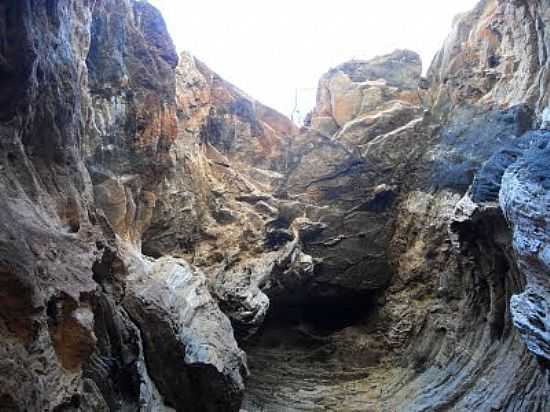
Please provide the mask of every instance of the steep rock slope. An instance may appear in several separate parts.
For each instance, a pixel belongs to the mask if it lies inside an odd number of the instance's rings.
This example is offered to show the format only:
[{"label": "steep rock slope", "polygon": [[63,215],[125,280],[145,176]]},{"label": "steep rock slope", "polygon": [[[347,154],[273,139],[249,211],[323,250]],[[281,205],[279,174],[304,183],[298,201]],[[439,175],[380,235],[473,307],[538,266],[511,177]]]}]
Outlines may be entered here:
[{"label": "steep rock slope", "polygon": [[0,244],[1,313],[0,318],[1,385],[0,406],[1,410],[152,410],[198,408],[205,410],[239,410],[247,364],[235,341],[228,319],[222,314],[207,288],[204,275],[182,262],[166,257],[157,263],[140,255],[141,233],[151,219],[158,184],[173,165],[169,150],[177,136],[175,69],[178,59],[159,12],[147,3],[122,0],[95,2],[4,1],[0,6],[1,32],[0,67],[2,85],[0,182],[2,189]]},{"label": "steep rock slope", "polygon": [[282,154],[296,128],[287,118],[262,105],[219,77],[199,61],[184,52],[177,70],[178,138],[173,148],[174,167],[159,188],[158,197],[151,224],[144,234],[143,251],[149,255],[160,256],[168,253],[183,257],[206,272],[213,290],[223,309],[232,319],[237,331],[247,335],[261,325],[268,309],[269,300],[259,287],[262,278],[269,275],[279,260],[298,260],[299,252],[290,240],[294,236],[289,228],[279,229],[275,223],[280,219],[288,220],[286,215],[296,216],[292,203],[272,196],[277,183],[281,178]]},{"label": "steep rock slope", "polygon": [[548,6],[539,1],[482,0],[474,10],[457,18],[451,34],[423,80],[417,54],[403,49],[368,61],[351,61],[329,71],[319,82],[317,105],[300,131],[287,118],[249,97],[188,54],[177,56],[160,14],[146,2],[125,0],[68,3],[25,0],[0,3],[0,188],[0,410],[204,410],[208,411],[245,410],[546,410],[549,406],[548,160],[547,35]]},{"label": "steep rock slope", "polygon": [[[364,211],[380,192],[386,208],[374,208],[371,220],[352,224],[368,241],[370,232],[378,247],[366,242],[358,254],[380,251],[385,267],[378,272],[372,260],[354,276],[339,262],[323,275],[325,264],[317,264],[309,289],[319,275],[340,287],[342,278],[356,290],[375,273],[387,274],[387,288],[381,296],[354,297],[364,316],[357,317],[356,306],[327,301],[299,324],[277,323],[247,349],[251,361],[250,410],[268,404],[267,410],[288,407],[303,411],[318,408],[354,410],[448,410],[543,410],[548,407],[547,334],[548,279],[545,274],[544,218],[534,216],[546,209],[543,174],[538,179],[542,182],[525,190],[537,194],[536,206],[528,208],[525,191],[506,183],[511,173],[532,186],[541,167],[529,167],[527,157],[540,165],[545,157],[531,151],[544,151],[549,137],[546,131],[525,133],[531,128],[545,127],[545,83],[539,79],[547,68],[544,23],[548,8],[536,2],[481,1],[474,11],[457,18],[453,32],[431,67],[429,78],[417,87],[409,86],[419,80],[413,69],[404,71],[412,78],[398,95],[410,104],[411,96],[428,111],[389,110],[387,129],[370,126],[384,118],[386,105],[371,88],[379,83],[389,85],[394,79],[379,80],[386,71],[369,69],[385,58],[368,62],[352,62],[330,71],[320,82],[317,106],[311,117],[312,131],[295,139],[315,147],[317,134],[325,137],[329,147],[343,143],[347,150],[364,158],[369,175],[365,180],[353,180],[365,166],[344,167],[338,157],[325,149],[300,165],[305,172],[295,181],[299,199],[308,199],[309,181],[318,186],[322,205],[324,193],[330,193],[329,209],[349,201],[350,190],[363,189]],[[395,61],[415,63],[407,51],[402,58],[386,57],[388,66],[395,72]],[[324,329],[334,316],[340,319],[348,314],[348,321],[336,325],[337,332]],[[375,102],[375,115],[362,113],[370,100]],[[304,250],[315,258],[323,257],[305,243]],[[318,222],[328,225],[323,235],[332,229],[326,214]],[[387,230],[377,230],[376,218],[386,223]],[[346,260],[350,254],[343,249],[336,254]],[[348,304],[354,298],[338,290]],[[377,158],[376,145],[384,149]],[[366,72],[367,77],[350,78]],[[538,222],[526,223],[530,216]],[[507,66],[506,59],[517,62]]]}]

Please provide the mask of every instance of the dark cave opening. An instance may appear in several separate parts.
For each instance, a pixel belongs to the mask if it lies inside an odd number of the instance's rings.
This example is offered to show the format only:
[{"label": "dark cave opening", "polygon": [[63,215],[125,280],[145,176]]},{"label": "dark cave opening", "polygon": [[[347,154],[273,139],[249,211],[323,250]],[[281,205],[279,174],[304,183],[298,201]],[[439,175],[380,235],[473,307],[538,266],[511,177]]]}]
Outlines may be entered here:
[{"label": "dark cave opening", "polygon": [[[309,297],[298,304],[297,300],[282,302],[275,300],[262,327],[257,334],[241,343],[242,349],[246,352],[250,374],[248,378],[244,404],[252,410],[262,410],[263,406],[275,403],[283,405],[299,405],[303,407],[295,410],[313,410],[312,405],[331,398],[331,394],[344,394],[348,385],[353,385],[369,375],[371,367],[377,367],[383,355],[383,349],[371,339],[357,339],[357,337],[376,333],[380,317],[379,309],[381,291],[357,294],[342,293],[330,298]],[[302,390],[309,387],[310,392]]]},{"label": "dark cave opening", "polygon": [[373,315],[377,307],[377,293],[347,294],[329,298],[316,298],[300,303],[293,303],[273,302],[264,325],[263,330],[273,327],[279,329],[285,328],[306,331],[318,336],[327,336],[346,328],[364,322]]}]

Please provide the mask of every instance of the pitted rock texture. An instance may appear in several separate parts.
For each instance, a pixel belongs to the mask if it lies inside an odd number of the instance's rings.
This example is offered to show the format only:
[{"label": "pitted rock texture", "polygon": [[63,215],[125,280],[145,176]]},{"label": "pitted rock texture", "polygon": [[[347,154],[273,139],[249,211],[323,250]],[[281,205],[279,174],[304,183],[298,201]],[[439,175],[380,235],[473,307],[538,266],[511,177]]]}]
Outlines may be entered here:
[{"label": "pitted rock texture", "polygon": [[[337,67],[320,81],[318,104],[311,116],[311,129],[297,136],[291,145],[288,171],[281,190],[306,205],[306,216],[324,227],[314,236],[315,244],[303,241],[303,250],[312,257],[316,267],[292,316],[273,314],[278,322],[287,319],[286,327],[277,326],[278,338],[268,325],[247,345],[252,375],[245,403],[250,409],[343,410],[543,410],[548,407],[548,374],[544,357],[546,298],[538,279],[523,293],[529,278],[541,279],[539,264],[532,268],[518,259],[517,226],[512,233],[505,219],[515,219],[500,207],[498,198],[508,199],[502,179],[522,164],[524,152],[548,139],[546,132],[527,132],[545,123],[543,100],[533,105],[534,88],[519,91],[524,54],[544,41],[543,19],[547,9],[536,4],[505,2],[481,2],[474,12],[458,18],[452,34],[430,69],[427,81],[421,80],[419,70],[414,77],[421,83],[407,93],[374,93],[372,87],[388,87],[389,81],[362,77],[357,85]],[[517,34],[525,43],[521,52],[507,39],[499,49],[521,62],[508,77],[492,83],[492,72],[484,70],[485,35],[497,26],[510,40],[517,27],[530,27],[531,18],[538,21],[539,33]],[[350,301],[366,302],[358,319],[354,310],[337,311]],[[538,69],[528,73],[534,83],[547,62],[540,47]],[[361,247],[349,248],[347,231],[358,231]],[[366,256],[365,265],[354,272],[351,256]],[[374,113],[362,113],[365,100],[375,101]],[[326,331],[332,315],[347,320]],[[372,292],[368,295],[349,295],[342,287]],[[371,364],[359,361],[365,353],[376,354]],[[348,229],[346,208],[355,215]],[[307,308],[317,311],[324,323],[311,315]],[[485,85],[482,93],[475,94],[479,81]],[[544,224],[533,224],[539,231],[544,233]],[[532,212],[546,210],[539,203]],[[314,305],[323,298],[322,310]],[[327,299],[332,294],[346,299]],[[272,296],[274,311],[279,301]],[[516,220],[527,213],[517,211]],[[376,267],[376,257],[384,266]]]},{"label": "pitted rock texture", "polygon": [[[149,356],[141,329],[156,328],[136,321],[123,305],[135,274],[130,257],[140,256],[142,232],[150,222],[155,203],[157,187],[173,164],[170,148],[177,137],[175,70],[178,58],[160,13],[145,1],[113,0],[97,2],[4,1],[0,6],[0,75],[3,90],[0,111],[0,185],[1,189],[0,272],[2,310],[0,316],[0,410],[32,411],[77,410],[164,410],[193,408],[195,402],[212,405],[209,410],[239,410],[245,361],[235,344],[229,322],[211,298],[201,312],[212,321],[203,327],[222,335],[206,356],[183,361],[185,351],[166,352],[161,360]],[[181,346],[218,339],[213,335],[191,329],[184,338],[180,336],[189,326],[178,320],[180,311],[196,313],[165,289],[156,294],[157,299],[174,303],[154,320],[170,325],[169,336]],[[185,382],[177,381],[168,384],[152,363],[158,361],[181,366],[177,373],[186,376],[186,369],[215,364],[199,380],[216,387],[216,397],[208,389],[178,402],[169,395],[186,391]],[[200,282],[189,284],[189,293],[209,294]],[[139,302],[130,306],[139,314]],[[168,267],[159,277],[171,275]],[[222,356],[234,352],[235,358]]]},{"label": "pitted rock texture", "polygon": [[548,312],[549,301],[548,97],[548,4],[535,0],[482,0],[472,12],[459,16],[424,80],[419,56],[404,49],[367,61],[349,61],[329,71],[319,82],[317,104],[301,130],[282,115],[251,98],[186,52],[178,57],[159,12],[145,1],[121,0],[66,2],[5,0],[0,8],[0,409],[14,411],[217,411],[260,410],[545,411],[550,407]]},{"label": "pitted rock texture", "polygon": [[545,139],[532,147],[504,173],[500,198],[501,206],[512,226],[513,234],[513,245],[518,257],[518,265],[525,274],[527,283],[524,291],[511,299],[511,310],[514,323],[519,330],[528,347],[537,357],[541,364],[548,368],[550,357],[548,312],[550,307],[548,265],[549,267],[548,242],[549,231],[548,224],[548,210],[550,203],[548,185],[549,173],[548,169],[550,136],[546,135]]}]

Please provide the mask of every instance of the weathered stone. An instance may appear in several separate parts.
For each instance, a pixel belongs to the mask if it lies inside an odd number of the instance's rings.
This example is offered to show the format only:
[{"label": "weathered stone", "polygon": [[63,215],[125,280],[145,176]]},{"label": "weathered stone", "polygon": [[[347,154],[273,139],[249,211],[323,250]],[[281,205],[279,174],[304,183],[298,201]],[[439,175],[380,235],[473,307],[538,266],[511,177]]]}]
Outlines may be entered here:
[{"label": "weathered stone", "polygon": [[246,373],[246,362],[244,353],[237,346],[229,320],[221,312],[209,292],[204,275],[191,267],[186,261],[169,258],[163,258],[151,263],[131,256],[125,296],[123,306],[140,330],[144,343],[145,355],[149,372],[167,403],[178,410],[197,409],[208,411],[219,411],[224,410],[239,411],[244,387],[243,377]]},{"label": "weathered stone", "polygon": [[519,330],[528,347],[547,369],[550,364],[549,325],[548,315],[550,308],[550,280],[548,275],[550,262],[549,251],[549,229],[548,212],[550,205],[550,185],[548,165],[550,159],[548,145],[550,136],[546,134],[543,141],[529,149],[519,160],[506,170],[503,178],[500,199],[501,205],[507,218],[512,225],[514,248],[518,256],[518,264],[527,281],[525,290],[511,298],[511,310],[514,323]]},{"label": "weathered stone", "polygon": [[[328,72],[319,82],[317,105],[300,131],[290,120],[243,93],[187,53],[178,57],[159,12],[146,1],[118,0],[67,2],[12,0],[0,4],[0,395],[0,410],[102,411],[247,410],[548,410],[549,358],[549,266],[548,131],[549,118],[548,57],[550,7],[542,1],[482,0],[473,11],[457,17],[452,32],[423,80],[419,55],[403,49],[368,61],[349,61]],[[233,333],[248,350],[252,374],[243,404],[246,362]]]},{"label": "weathered stone", "polygon": [[[393,53],[366,61],[354,60],[340,65],[323,76],[319,83],[317,99],[317,106],[313,113],[311,121],[312,127],[326,134],[331,135],[330,119],[340,128],[360,115],[373,111],[379,111],[382,104],[393,98],[398,99],[405,96],[404,91],[417,90],[421,73],[421,62],[419,57],[416,53],[405,50],[398,50]],[[419,103],[418,97],[410,102]],[[406,100],[410,100],[409,96]]]},{"label": "weathered stone", "polygon": [[[1,386],[0,409],[27,410],[169,410],[160,394],[168,392],[167,388],[158,388],[149,376],[151,366],[144,356],[142,335],[121,305],[126,293],[128,273],[114,238],[123,239],[128,249],[139,248],[143,231],[149,224],[155,204],[157,187],[173,164],[170,149],[177,135],[175,69],[178,59],[159,12],[147,3],[128,0],[77,3],[9,1],[0,6],[0,74],[3,92],[0,110],[0,186],[2,190],[0,220],[0,299],[4,309],[0,317]],[[236,409],[242,384],[239,380],[234,398],[227,400]],[[217,311],[219,321],[228,326],[228,320]]]}]

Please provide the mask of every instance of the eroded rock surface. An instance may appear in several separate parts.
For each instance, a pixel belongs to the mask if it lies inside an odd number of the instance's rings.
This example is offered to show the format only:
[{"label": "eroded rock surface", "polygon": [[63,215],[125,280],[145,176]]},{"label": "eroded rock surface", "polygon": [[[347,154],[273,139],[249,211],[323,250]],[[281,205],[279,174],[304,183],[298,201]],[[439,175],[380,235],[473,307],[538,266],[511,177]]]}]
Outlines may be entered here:
[{"label": "eroded rock surface", "polygon": [[539,361],[547,368],[550,358],[548,314],[550,302],[548,294],[549,287],[548,266],[548,209],[549,205],[548,176],[549,153],[548,148],[550,135],[545,139],[534,145],[515,163],[506,172],[503,178],[500,196],[501,207],[512,226],[513,234],[513,245],[518,257],[518,264],[526,278],[526,288],[520,294],[513,296],[510,304],[514,323],[519,330],[530,351],[534,353]]},{"label": "eroded rock surface", "polygon": [[246,362],[244,353],[237,346],[229,320],[220,310],[208,290],[204,275],[190,267],[186,261],[169,258],[162,258],[152,263],[133,257],[127,282],[123,306],[141,331],[150,373],[168,403],[178,410],[192,409],[209,411],[226,410],[239,410],[244,386],[242,374],[246,376]]},{"label": "eroded rock surface", "polygon": [[[312,306],[318,317],[301,307],[282,328],[280,322],[269,328],[248,346],[252,375],[247,401],[251,408],[278,408],[346,410],[542,410],[548,407],[548,374],[545,357],[547,298],[544,271],[544,219],[534,215],[546,209],[543,183],[535,184],[537,172],[527,172],[529,161],[543,163],[542,153],[549,135],[545,131],[527,132],[530,128],[545,127],[545,88],[526,87],[537,83],[547,68],[543,22],[548,11],[535,2],[520,3],[483,1],[471,12],[457,18],[453,31],[431,68],[427,79],[412,87],[409,93],[384,94],[368,91],[373,87],[388,87],[390,81],[360,77],[358,86],[338,67],[322,78],[310,130],[293,140],[293,152],[300,154],[300,142],[311,149],[292,165],[284,187],[305,204],[314,198],[323,207],[314,219],[327,226],[317,236],[321,237],[333,230],[328,210],[334,214],[341,236],[333,234],[321,252],[304,242],[304,250],[316,260],[315,273],[305,288],[313,286],[318,279],[328,279],[337,296],[347,296],[347,301],[365,302],[357,318],[356,307],[348,308],[340,301],[325,301],[321,308]],[[349,203],[370,220],[355,220],[351,226],[368,242],[355,252],[344,247],[335,253],[339,260],[376,251],[383,266],[378,270],[371,255],[360,270],[346,272],[345,282],[355,290],[385,273],[387,284],[377,284],[372,295],[350,296],[341,290],[342,260],[324,270],[331,258],[330,249],[346,238],[345,214],[337,214]],[[365,92],[375,102],[374,113],[362,113]],[[332,316],[345,320],[326,332]],[[526,204],[533,192],[539,193],[535,207]],[[318,155],[315,144],[326,146]],[[508,67],[503,58],[517,61]],[[356,189],[362,202],[354,203]],[[529,28],[516,34],[517,27]]]},{"label": "eroded rock surface", "polygon": [[[172,302],[169,308],[159,307],[157,319],[139,318],[140,310],[146,311],[147,303],[138,299],[126,309],[137,270],[130,257],[140,255],[142,233],[151,220],[158,185],[173,166],[170,149],[177,136],[176,67],[178,59],[160,13],[146,2],[116,0],[99,2],[54,2],[6,1],[0,7],[0,67],[2,90],[0,137],[0,175],[2,214],[0,225],[1,340],[0,409],[24,411],[85,410],[182,410],[201,403],[208,410],[238,410],[243,387],[241,371],[246,372],[244,357],[234,342],[228,319],[218,309],[202,280],[182,284],[187,293],[205,296],[203,307],[163,288],[153,297],[162,302]],[[166,351],[162,360],[151,356],[142,329],[154,331],[157,325],[165,324],[166,344],[173,344],[180,350]],[[172,393],[189,394],[188,374],[207,384],[203,391],[177,400]],[[160,265],[148,280],[161,282],[179,271]],[[189,326],[181,315],[211,320],[202,326],[213,334]],[[162,369],[164,364],[179,365],[175,374],[183,379],[170,382],[170,368]],[[189,371],[204,366],[207,377]],[[212,347],[204,351],[198,343],[208,346],[212,338]],[[217,387],[215,396],[210,393],[210,385]],[[233,352],[234,358],[222,356]]]},{"label": "eroded rock surface", "polygon": [[549,409],[549,226],[548,35],[549,6],[541,1],[481,0],[474,10],[459,17],[424,80],[419,55],[403,49],[368,61],[350,61],[330,70],[319,82],[317,104],[303,128],[237,89],[188,53],[178,57],[159,12],[146,2],[126,0],[55,2],[25,0],[0,3],[0,411],[92,411],[383,410],[476,410],[543,411]]}]

